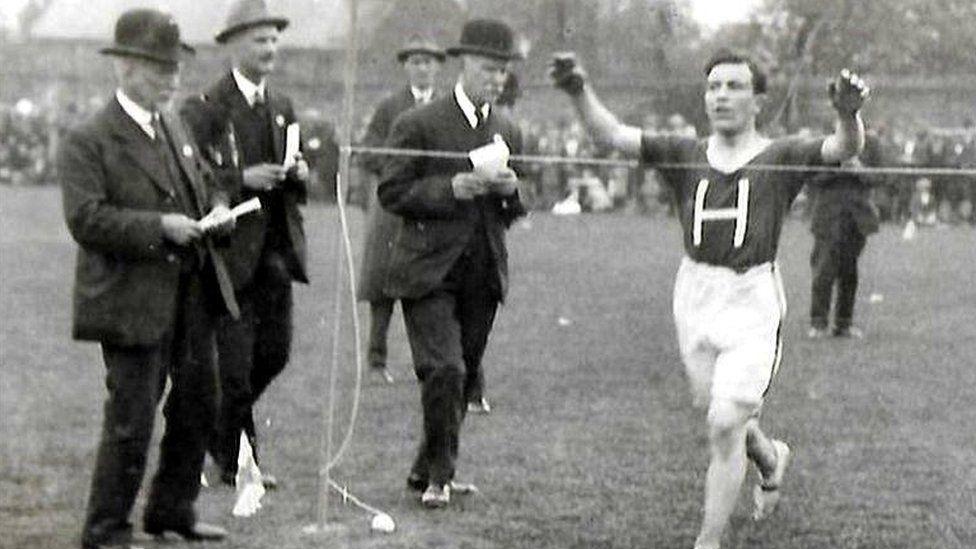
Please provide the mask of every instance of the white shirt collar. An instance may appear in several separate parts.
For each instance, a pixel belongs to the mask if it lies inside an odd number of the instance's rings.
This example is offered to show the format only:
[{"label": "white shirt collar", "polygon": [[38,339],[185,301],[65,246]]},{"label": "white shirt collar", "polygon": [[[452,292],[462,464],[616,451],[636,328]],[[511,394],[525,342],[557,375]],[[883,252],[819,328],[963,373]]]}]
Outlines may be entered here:
[{"label": "white shirt collar", "polygon": [[[464,91],[462,83],[458,82],[454,89],[454,93],[455,99],[472,128],[477,128],[477,117],[475,113],[476,107],[468,96]],[[483,115],[483,119],[487,120],[490,110],[490,103],[485,103],[480,108]]]},{"label": "white shirt collar", "polygon": [[433,87],[430,87],[423,90],[414,86],[410,86],[411,92],[416,102],[423,103],[427,103],[432,99],[433,93]]},{"label": "white shirt collar", "polygon": [[122,89],[118,88],[116,92],[116,98],[123,110],[151,139],[155,139],[155,131],[152,124],[153,120],[153,113],[138,104],[128,97]]},{"label": "white shirt collar", "polygon": [[232,70],[232,74],[238,88],[244,97],[249,106],[254,107],[255,95],[259,95],[266,99],[265,91],[266,85],[266,80],[262,79],[260,83],[255,84],[240,72],[235,66]]}]

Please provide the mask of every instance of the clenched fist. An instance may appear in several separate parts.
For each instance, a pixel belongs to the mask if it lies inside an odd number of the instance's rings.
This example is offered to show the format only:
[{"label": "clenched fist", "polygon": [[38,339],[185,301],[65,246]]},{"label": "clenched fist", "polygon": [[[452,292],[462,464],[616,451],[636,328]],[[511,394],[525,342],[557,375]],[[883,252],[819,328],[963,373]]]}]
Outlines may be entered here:
[{"label": "clenched fist", "polygon": [[855,73],[847,69],[843,69],[838,78],[828,83],[828,94],[835,109],[841,114],[852,115],[858,112],[869,97],[870,89],[862,79]]},{"label": "clenched fist", "polygon": [[553,55],[552,60],[549,65],[548,74],[553,83],[556,88],[561,89],[571,96],[577,96],[583,92],[587,75],[577,59],[575,53],[571,52],[561,52]]}]

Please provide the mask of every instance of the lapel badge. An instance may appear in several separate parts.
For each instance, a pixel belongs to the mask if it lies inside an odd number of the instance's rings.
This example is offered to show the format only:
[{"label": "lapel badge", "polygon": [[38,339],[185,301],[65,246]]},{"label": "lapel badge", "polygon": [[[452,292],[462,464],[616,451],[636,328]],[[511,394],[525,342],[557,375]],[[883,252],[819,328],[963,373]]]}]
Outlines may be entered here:
[{"label": "lapel badge", "polygon": [[192,158],[193,154],[193,152],[192,147],[188,144],[184,144],[182,148],[182,154],[185,156],[183,157]]},{"label": "lapel badge", "polygon": [[285,120],[283,114],[279,114],[275,116],[275,121],[278,127],[284,127],[285,123]]}]

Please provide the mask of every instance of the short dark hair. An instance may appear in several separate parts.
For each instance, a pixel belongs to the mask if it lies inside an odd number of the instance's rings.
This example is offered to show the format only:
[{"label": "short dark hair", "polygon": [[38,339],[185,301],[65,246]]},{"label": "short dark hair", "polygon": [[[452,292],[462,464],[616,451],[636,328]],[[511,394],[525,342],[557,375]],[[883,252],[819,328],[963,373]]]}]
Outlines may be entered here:
[{"label": "short dark hair", "polygon": [[765,72],[751,56],[742,52],[726,48],[724,48],[715,52],[709,59],[704,68],[704,74],[706,79],[714,67],[721,64],[744,64],[748,66],[752,75],[753,92],[756,94],[762,94],[767,92],[767,76]]}]

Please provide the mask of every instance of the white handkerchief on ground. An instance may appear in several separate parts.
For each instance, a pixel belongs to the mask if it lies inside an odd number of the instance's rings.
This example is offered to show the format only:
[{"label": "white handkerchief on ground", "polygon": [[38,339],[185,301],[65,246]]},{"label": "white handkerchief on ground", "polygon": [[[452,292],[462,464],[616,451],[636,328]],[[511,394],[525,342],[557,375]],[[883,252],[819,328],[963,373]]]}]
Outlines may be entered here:
[{"label": "white handkerchief on ground", "polygon": [[237,496],[232,514],[239,517],[249,517],[255,514],[261,507],[260,501],[265,492],[261,473],[255,461],[252,448],[247,437],[242,431],[240,438],[240,446],[238,458],[238,468],[235,479]]},{"label": "white handkerchief on ground", "polygon": [[475,173],[489,178],[493,177],[500,171],[508,166],[510,154],[510,149],[500,134],[495,134],[493,142],[487,145],[480,147],[469,152],[469,158],[472,163]]},{"label": "white handkerchief on ground", "polygon": [[290,169],[295,163],[295,156],[300,152],[300,128],[298,123],[290,123],[286,129],[286,139],[285,154],[283,164],[284,169]]}]

